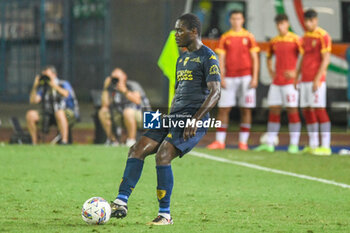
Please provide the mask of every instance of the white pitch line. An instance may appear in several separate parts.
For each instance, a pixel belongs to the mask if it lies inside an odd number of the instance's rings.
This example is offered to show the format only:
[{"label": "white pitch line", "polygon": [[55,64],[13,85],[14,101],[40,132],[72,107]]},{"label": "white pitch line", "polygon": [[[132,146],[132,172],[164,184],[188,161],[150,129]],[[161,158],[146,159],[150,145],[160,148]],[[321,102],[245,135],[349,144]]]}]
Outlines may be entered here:
[{"label": "white pitch line", "polygon": [[310,176],[306,175],[289,172],[276,169],[269,168],[249,163],[231,160],[199,152],[195,151],[192,151],[188,154],[198,157],[216,161],[226,163],[232,164],[236,165],[264,171],[279,174],[295,177],[302,179],[310,180],[322,183],[333,185],[344,188],[350,189],[350,185],[342,183],[339,183],[334,181]]}]

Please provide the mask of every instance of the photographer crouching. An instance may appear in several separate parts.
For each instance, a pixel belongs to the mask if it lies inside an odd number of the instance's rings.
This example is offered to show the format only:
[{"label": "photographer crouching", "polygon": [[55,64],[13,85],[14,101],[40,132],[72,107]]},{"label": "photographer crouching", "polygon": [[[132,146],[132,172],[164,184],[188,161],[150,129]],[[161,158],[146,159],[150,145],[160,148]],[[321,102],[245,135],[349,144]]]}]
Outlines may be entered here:
[{"label": "photographer crouching", "polygon": [[68,142],[69,127],[79,118],[79,110],[78,105],[73,88],[68,81],[58,79],[56,68],[53,66],[47,66],[42,70],[41,74],[36,76],[34,82],[30,95],[30,104],[37,104],[41,103],[41,110],[29,110],[26,115],[27,126],[32,139],[32,144],[36,145],[38,141],[37,128],[38,123],[41,125],[43,133],[48,133],[50,125],[57,124],[61,138],[61,144],[66,145]]},{"label": "photographer crouching", "polygon": [[126,73],[121,68],[117,68],[112,71],[110,76],[105,79],[104,84],[104,88],[102,92],[101,107],[98,114],[99,118],[107,137],[106,145],[111,145],[115,146],[119,144],[113,131],[114,126],[120,127],[124,125],[127,132],[126,146],[132,146],[136,140],[137,128],[142,126],[142,109],[150,109],[149,102],[142,87],[135,81],[128,80]]}]

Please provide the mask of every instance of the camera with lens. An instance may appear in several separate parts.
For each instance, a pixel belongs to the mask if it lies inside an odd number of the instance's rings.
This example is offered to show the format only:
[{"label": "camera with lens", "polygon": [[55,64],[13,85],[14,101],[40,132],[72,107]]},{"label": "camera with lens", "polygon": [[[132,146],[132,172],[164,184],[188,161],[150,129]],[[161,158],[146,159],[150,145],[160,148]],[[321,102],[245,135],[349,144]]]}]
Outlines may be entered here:
[{"label": "camera with lens", "polygon": [[50,82],[50,78],[46,75],[42,74],[44,75],[41,75],[39,81],[39,85],[42,86],[46,85]]},{"label": "camera with lens", "polygon": [[118,84],[119,80],[119,78],[117,77],[113,77],[112,75],[111,79],[112,77],[111,82],[111,84],[114,86]]}]

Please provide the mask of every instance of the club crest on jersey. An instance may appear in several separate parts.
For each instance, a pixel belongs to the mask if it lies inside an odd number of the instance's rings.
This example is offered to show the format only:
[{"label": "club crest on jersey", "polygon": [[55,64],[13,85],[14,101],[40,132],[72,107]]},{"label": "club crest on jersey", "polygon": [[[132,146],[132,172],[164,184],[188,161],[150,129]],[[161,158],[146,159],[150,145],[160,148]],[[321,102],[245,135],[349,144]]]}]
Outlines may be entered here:
[{"label": "club crest on jersey", "polygon": [[219,69],[217,65],[212,65],[209,70],[209,74],[211,75],[220,74]]},{"label": "club crest on jersey", "polygon": [[185,67],[189,59],[189,57],[186,57],[184,61],[184,65]]},{"label": "club crest on jersey", "polygon": [[248,39],[247,38],[243,38],[242,41],[243,45],[247,45],[248,43]]}]

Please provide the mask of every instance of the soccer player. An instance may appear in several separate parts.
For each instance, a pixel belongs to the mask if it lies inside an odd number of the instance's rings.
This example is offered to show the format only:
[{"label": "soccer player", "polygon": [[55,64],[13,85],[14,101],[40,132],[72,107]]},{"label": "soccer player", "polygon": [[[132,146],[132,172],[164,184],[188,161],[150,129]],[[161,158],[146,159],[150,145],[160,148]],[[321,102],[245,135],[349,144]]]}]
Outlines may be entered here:
[{"label": "soccer player", "polygon": [[[300,38],[294,33],[289,31],[289,22],[286,14],[279,14],[274,18],[279,35],[270,40],[267,56],[267,65],[270,75],[273,80],[268,93],[269,117],[267,128],[267,142],[256,148],[255,151],[263,151],[274,152],[274,141],[278,134],[280,127],[280,115],[282,105],[286,107],[289,121],[289,127],[290,143],[288,149],[288,153],[297,153],[299,150],[298,146],[300,136],[301,124],[298,109],[299,92],[294,87],[294,81],[297,72],[296,67],[299,55],[302,51]],[[272,67],[272,57],[275,56],[275,71]]]},{"label": "soccer player", "polygon": [[[192,127],[190,125],[184,128],[171,128],[153,129],[146,132],[130,149],[122,181],[119,187],[119,192],[116,199],[111,204],[112,212],[111,217],[124,218],[127,214],[127,203],[131,193],[134,189],[141,175],[145,158],[151,154],[156,154],[157,190],[157,195],[159,203],[159,207],[158,216],[148,224],[155,225],[163,225],[174,224],[170,214],[170,201],[173,185],[173,175],[171,165],[171,161],[177,157],[181,157],[192,149],[206,133],[207,129],[202,127]],[[178,58],[176,66],[176,92],[171,104],[170,115],[174,115],[191,116],[189,120],[199,121],[208,119],[208,113],[216,104],[220,97],[220,75],[219,64],[214,52],[202,44],[200,37],[201,33],[201,25],[198,17],[192,14],[185,14],[177,19],[175,26],[176,34],[175,34],[177,46],[187,48],[187,51]],[[181,116],[174,119],[172,120],[182,120]]]},{"label": "soccer player", "polygon": [[229,114],[232,107],[236,105],[236,98],[238,98],[238,104],[240,108],[241,116],[241,120],[239,138],[239,149],[244,150],[248,150],[248,141],[251,125],[251,109],[255,107],[256,103],[256,88],[258,84],[258,71],[259,67],[258,58],[259,47],[257,45],[253,35],[243,28],[244,18],[242,11],[235,10],[230,12],[229,17],[230,15],[231,30],[223,34],[220,39],[218,48],[216,50],[219,56],[221,75],[221,82],[222,90],[221,97],[218,104],[218,114],[217,118],[222,121],[222,127],[217,129],[215,141],[206,147],[209,149],[225,149],[226,132],[229,122]]},{"label": "soccer player", "polygon": [[[300,103],[307,126],[309,141],[309,145],[304,148],[303,152],[326,156],[331,155],[330,140],[331,134],[330,136],[331,124],[326,109],[326,71],[330,60],[331,44],[331,39],[327,32],[319,27],[318,26],[318,22],[317,11],[310,9],[304,12],[304,21],[306,29],[305,35],[303,36],[302,45],[304,52],[301,63],[301,69],[298,70],[298,75],[301,71],[300,96]],[[319,127],[321,132],[322,146],[319,148]],[[298,79],[295,79],[295,86],[297,86]]]}]

